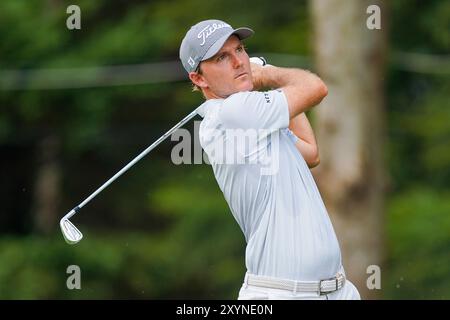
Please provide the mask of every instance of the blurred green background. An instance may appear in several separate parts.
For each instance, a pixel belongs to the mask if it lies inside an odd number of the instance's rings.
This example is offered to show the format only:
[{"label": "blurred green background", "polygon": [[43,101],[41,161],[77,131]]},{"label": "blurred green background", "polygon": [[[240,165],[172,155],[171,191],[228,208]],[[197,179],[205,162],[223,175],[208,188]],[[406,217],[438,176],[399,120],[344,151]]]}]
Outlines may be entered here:
[{"label": "blurred green background", "polygon": [[[274,64],[314,69],[311,22],[307,1],[289,0],[281,2],[267,1],[202,1],[198,0],[156,1],[121,0],[117,1],[25,1],[5,0],[0,3],[0,201],[0,299],[37,299],[120,298],[153,299],[179,298],[236,299],[245,271],[245,240],[228,207],[208,165],[175,165],[170,161],[171,149],[176,143],[167,140],[90,203],[72,220],[84,234],[85,239],[75,246],[67,245],[60,234],[58,220],[146,147],[201,103],[201,94],[193,93],[178,61],[178,47],[188,27],[201,20],[213,17],[227,21],[234,26],[251,26],[257,33],[245,43],[250,54],[264,53]],[[389,4],[389,61],[386,76],[387,142],[385,148],[389,180],[388,204],[386,214],[386,263],[383,268],[381,297],[387,299],[450,299],[450,118],[449,94],[450,4],[446,1],[396,0]],[[437,67],[410,67],[399,54],[404,52],[447,56]],[[68,31],[66,7],[76,3],[81,9],[81,30]],[[67,290],[68,265],[79,265],[82,272],[82,290]],[[98,67],[123,66],[119,69],[98,69]],[[192,132],[194,124],[185,126]]]}]

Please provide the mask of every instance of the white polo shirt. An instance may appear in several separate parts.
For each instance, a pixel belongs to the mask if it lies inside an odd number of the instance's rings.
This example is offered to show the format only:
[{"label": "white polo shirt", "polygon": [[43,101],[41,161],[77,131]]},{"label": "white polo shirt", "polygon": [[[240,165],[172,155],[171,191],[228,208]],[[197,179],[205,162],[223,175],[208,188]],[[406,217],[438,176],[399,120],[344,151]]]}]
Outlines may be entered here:
[{"label": "white polo shirt", "polygon": [[242,230],[247,241],[246,254],[246,266],[249,273],[259,275],[304,281],[326,279],[335,275],[341,269],[341,255],[338,242],[326,209],[309,168],[294,143],[298,138],[288,129],[289,115],[287,100],[281,89],[264,92],[240,92],[232,95],[225,99],[209,99],[199,107],[199,113],[203,118],[199,132],[200,144],[205,151],[212,166],[214,174],[234,217]]}]

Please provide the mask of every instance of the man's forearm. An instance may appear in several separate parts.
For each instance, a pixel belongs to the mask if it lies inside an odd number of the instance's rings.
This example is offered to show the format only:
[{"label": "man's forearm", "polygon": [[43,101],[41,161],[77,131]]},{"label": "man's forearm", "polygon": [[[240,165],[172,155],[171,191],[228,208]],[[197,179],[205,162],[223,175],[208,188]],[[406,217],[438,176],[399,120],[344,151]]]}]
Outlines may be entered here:
[{"label": "man's forearm", "polygon": [[313,130],[305,113],[301,113],[295,117],[290,120],[289,128],[299,139],[296,144],[297,149],[300,152],[310,168],[317,166],[319,163],[319,155],[317,143],[315,137]]},{"label": "man's forearm", "polygon": [[263,88],[282,88],[288,102],[289,112],[290,119],[308,110],[322,101],[327,94],[327,88],[323,81],[317,76],[309,71],[293,68],[284,68],[269,65],[262,67],[256,66],[252,69],[254,86],[256,90]]},{"label": "man's forearm", "polygon": [[290,120],[289,125],[289,129],[298,137],[308,143],[312,144],[316,144],[316,141],[313,130],[307,117],[305,113],[303,113],[299,115]]},{"label": "man's forearm", "polygon": [[294,68],[286,68],[267,65],[262,69],[263,73],[261,80],[260,87],[279,88],[286,86],[293,85],[298,85],[296,84],[307,86],[313,77],[318,77],[310,72],[305,70]]}]

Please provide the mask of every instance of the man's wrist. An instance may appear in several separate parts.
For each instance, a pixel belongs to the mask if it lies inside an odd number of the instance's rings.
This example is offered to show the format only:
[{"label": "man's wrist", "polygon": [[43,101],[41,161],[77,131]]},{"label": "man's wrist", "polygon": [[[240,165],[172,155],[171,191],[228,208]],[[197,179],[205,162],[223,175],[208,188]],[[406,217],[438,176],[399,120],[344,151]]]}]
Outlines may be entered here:
[{"label": "man's wrist", "polygon": [[274,82],[273,79],[273,75],[277,68],[272,65],[268,64],[267,64],[261,68],[262,75],[261,80],[263,87],[268,87],[277,88],[277,86]]}]

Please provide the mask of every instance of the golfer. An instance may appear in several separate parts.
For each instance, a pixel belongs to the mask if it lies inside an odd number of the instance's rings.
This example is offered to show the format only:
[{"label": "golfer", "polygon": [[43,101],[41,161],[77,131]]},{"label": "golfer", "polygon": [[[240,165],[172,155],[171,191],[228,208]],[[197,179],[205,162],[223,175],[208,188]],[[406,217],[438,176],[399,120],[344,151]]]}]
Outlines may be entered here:
[{"label": "golfer", "polygon": [[[359,293],[353,284],[347,280],[342,265],[340,248],[334,230],[310,169],[319,164],[318,149],[312,129],[304,112],[318,104],[327,94],[327,87],[315,74],[299,69],[278,67],[261,63],[251,63],[241,40],[251,36],[254,32],[248,28],[233,29],[228,23],[218,20],[206,20],[192,26],[183,39],[180,48],[180,59],[195,88],[201,91],[206,100],[197,110],[203,118],[199,132],[200,142],[212,166],[215,177],[234,216],[245,236],[247,244],[245,257],[247,271],[237,299],[360,299]],[[258,91],[266,88],[274,88],[267,91]]]}]

